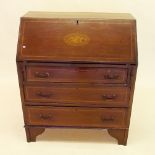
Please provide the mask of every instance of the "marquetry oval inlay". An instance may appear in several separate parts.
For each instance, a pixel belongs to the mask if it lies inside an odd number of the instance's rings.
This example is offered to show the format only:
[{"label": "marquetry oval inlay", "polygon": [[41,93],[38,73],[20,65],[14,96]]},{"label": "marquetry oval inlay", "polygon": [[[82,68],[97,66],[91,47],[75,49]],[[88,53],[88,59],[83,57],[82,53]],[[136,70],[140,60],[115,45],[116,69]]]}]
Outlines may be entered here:
[{"label": "marquetry oval inlay", "polygon": [[88,43],[90,40],[90,38],[85,34],[77,32],[68,34],[64,37],[64,41],[67,45],[74,46],[83,46],[87,44],[88,44]]}]

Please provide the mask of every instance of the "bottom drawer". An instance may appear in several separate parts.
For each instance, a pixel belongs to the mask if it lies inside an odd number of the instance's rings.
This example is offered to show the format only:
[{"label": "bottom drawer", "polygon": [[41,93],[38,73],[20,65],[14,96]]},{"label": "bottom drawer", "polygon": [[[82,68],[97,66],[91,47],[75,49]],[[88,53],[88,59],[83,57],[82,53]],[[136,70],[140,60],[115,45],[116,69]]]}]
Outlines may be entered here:
[{"label": "bottom drawer", "polygon": [[127,109],[125,108],[90,108],[70,107],[55,107],[45,106],[47,107],[39,106],[36,107],[32,106],[27,106],[26,109],[26,115],[27,125],[32,125],[49,126],[53,126],[72,127],[92,127],[111,128],[120,127],[124,128],[126,127]]}]

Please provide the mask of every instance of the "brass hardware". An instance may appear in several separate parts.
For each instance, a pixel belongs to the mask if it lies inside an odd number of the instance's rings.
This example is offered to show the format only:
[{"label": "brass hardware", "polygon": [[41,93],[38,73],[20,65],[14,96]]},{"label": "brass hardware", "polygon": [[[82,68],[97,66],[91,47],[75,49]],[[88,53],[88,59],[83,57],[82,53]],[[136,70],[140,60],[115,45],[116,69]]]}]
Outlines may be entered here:
[{"label": "brass hardware", "polygon": [[47,72],[35,72],[35,77],[42,78],[47,78],[51,75]]},{"label": "brass hardware", "polygon": [[47,98],[49,98],[52,94],[51,93],[47,93],[37,92],[36,95],[40,97]]},{"label": "brass hardware", "polygon": [[101,120],[104,122],[113,122],[114,120],[114,118],[112,117],[101,117]]},{"label": "brass hardware", "polygon": [[105,94],[101,97],[105,100],[109,100],[116,99],[117,95],[115,94],[110,95],[106,94]]},{"label": "brass hardware", "polygon": [[53,116],[49,115],[40,114],[40,118],[44,120],[47,120],[53,118],[51,117]]},{"label": "brass hardware", "polygon": [[119,75],[107,74],[109,75],[104,75],[104,78],[107,79],[112,79],[110,80],[114,79],[112,80],[117,79],[118,79]]}]

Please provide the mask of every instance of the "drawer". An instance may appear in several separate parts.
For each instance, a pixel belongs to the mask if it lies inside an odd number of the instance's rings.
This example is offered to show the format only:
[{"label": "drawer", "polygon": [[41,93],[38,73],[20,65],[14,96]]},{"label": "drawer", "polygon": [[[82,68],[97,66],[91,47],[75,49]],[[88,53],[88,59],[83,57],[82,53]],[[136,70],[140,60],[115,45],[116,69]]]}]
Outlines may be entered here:
[{"label": "drawer", "polygon": [[129,96],[129,88],[125,87],[112,87],[92,86],[71,85],[67,85],[54,84],[56,85],[46,86],[25,86],[25,100],[31,103],[27,103],[36,105],[40,104],[41,105],[59,105],[84,106],[103,106],[111,107],[128,106]]},{"label": "drawer", "polygon": [[47,107],[40,106],[34,107],[28,106],[30,107],[26,107],[26,111],[27,117],[26,115],[27,124],[30,125],[52,126],[57,126],[76,127],[107,127],[111,128],[118,127],[126,127],[125,119],[126,119],[127,112],[125,108],[88,108],[68,107],[53,107],[45,106]]},{"label": "drawer", "polygon": [[60,66],[28,66],[27,69],[27,81],[31,81],[50,82],[70,82],[89,83],[120,83],[118,84],[126,83],[127,81],[127,73],[128,69],[126,68],[105,67],[81,67],[75,66],[77,67],[71,66],[64,66],[66,67]]}]

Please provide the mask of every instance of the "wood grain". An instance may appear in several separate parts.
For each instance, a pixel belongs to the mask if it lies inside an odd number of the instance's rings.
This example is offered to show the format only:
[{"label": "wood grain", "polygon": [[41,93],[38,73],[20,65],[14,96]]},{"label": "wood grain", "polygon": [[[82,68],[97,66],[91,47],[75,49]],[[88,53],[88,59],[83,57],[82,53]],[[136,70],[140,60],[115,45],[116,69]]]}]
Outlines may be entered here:
[{"label": "wood grain", "polygon": [[100,84],[109,83],[114,83],[123,84],[127,83],[127,75],[128,71],[127,68],[118,68],[107,66],[106,68],[106,65],[102,67],[97,67],[99,66],[93,67],[92,68],[90,64],[90,67],[70,66],[45,66],[43,63],[42,66],[28,66],[27,69],[27,78],[26,78],[28,82],[38,81],[43,82],[66,82],[77,83],[75,82],[84,83],[102,83]]},{"label": "wood grain", "polygon": [[115,128],[119,127],[124,128],[126,127],[126,109],[124,108],[111,109],[105,108],[88,108],[68,107],[53,107],[45,106],[47,107],[42,106],[39,106],[35,107],[26,107],[27,115],[27,124],[30,125],[54,126],[71,126],[78,127],[76,126],[85,127],[100,127],[107,128],[105,127],[111,128]]},{"label": "wood grain", "polygon": [[105,107],[103,106],[112,107],[128,107],[129,95],[129,89],[126,87],[88,87],[82,87],[76,86],[72,84],[68,84],[67,86],[63,86],[59,84],[44,87],[46,86],[34,86],[36,85],[30,86],[25,86],[25,100],[28,101],[36,103],[36,105],[38,105],[42,103],[42,105],[61,105],[80,106],[98,106]]},{"label": "wood grain", "polygon": [[21,18],[17,50],[17,55],[16,57],[20,91],[25,127],[26,134],[28,142],[35,141],[37,136],[44,132],[45,128],[59,127],[80,128],[103,128],[108,130],[109,134],[118,140],[118,144],[127,145],[127,140],[130,122],[131,113],[135,84],[138,61],[137,43],[136,20],[129,14],[81,13],[64,13],[30,12]]},{"label": "wood grain", "polygon": [[[98,21],[84,20],[80,20],[77,25],[77,21],[75,19],[63,20],[65,19],[60,19],[56,21],[47,19],[41,20],[27,20],[23,18],[21,20],[21,29],[19,37],[22,36],[19,42],[17,60],[29,60],[59,61],[74,61],[97,62],[125,62],[136,63],[136,44],[134,35],[135,29],[135,21],[130,20],[114,21],[109,20],[109,22],[102,20]],[[66,35],[76,34],[78,36],[74,38],[76,42],[80,35],[85,35],[89,38],[89,42],[82,46],[71,46],[65,43],[64,39]],[[35,54],[37,51],[37,55]]]}]

